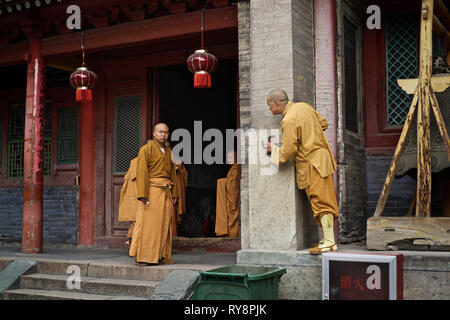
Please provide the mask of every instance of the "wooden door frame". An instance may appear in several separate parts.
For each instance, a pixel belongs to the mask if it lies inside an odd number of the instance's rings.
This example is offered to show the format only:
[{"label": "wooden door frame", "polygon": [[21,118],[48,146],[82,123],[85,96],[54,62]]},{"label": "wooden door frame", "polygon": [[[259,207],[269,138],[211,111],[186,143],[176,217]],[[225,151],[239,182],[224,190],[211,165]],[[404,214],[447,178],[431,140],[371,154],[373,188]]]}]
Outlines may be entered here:
[{"label": "wooden door frame", "polygon": [[[106,112],[105,127],[106,131],[105,152],[105,237],[114,237],[126,235],[127,226],[122,228],[116,223],[115,219],[114,194],[113,185],[123,183],[124,174],[113,174],[114,136],[114,99],[124,97],[141,96],[141,119],[148,119],[148,99],[146,93],[145,81],[131,81],[133,82],[122,83],[118,86],[111,87],[106,90]],[[147,141],[147,121],[141,121],[141,146]]]}]

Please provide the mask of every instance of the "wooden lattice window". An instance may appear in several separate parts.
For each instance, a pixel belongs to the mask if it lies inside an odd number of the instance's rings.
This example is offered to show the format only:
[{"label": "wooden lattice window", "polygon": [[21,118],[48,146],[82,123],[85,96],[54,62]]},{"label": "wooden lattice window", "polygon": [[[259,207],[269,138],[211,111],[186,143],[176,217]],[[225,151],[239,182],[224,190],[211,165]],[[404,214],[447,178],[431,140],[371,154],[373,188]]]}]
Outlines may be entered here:
[{"label": "wooden lattice window", "polygon": [[402,125],[404,122],[412,101],[412,97],[403,91],[397,84],[397,79],[403,79],[418,78],[418,72],[417,15],[409,13],[404,14],[398,14],[388,15],[386,18],[386,86],[387,110],[387,119],[388,125]]},{"label": "wooden lattice window", "polygon": [[116,98],[114,101],[114,159],[113,170],[114,174],[125,174],[129,167],[130,161],[137,156],[140,148],[141,140],[141,96],[133,96],[131,97],[126,97]]},{"label": "wooden lattice window", "polygon": [[77,107],[70,107],[68,108],[62,108],[58,109],[57,118],[57,131],[58,135],[57,150],[57,164],[68,164],[77,163],[78,159],[78,111]]},{"label": "wooden lattice window", "polygon": [[[25,118],[25,105],[23,104],[11,104],[8,111],[8,136],[7,159],[7,177],[13,179],[23,177],[24,165],[24,140]],[[51,104],[47,103],[45,107],[44,150],[44,176],[51,176]]]},{"label": "wooden lattice window", "polygon": [[19,178],[23,177],[23,166],[24,144],[25,106],[24,104],[13,104],[9,106],[8,115],[8,136],[7,159],[7,178]]}]

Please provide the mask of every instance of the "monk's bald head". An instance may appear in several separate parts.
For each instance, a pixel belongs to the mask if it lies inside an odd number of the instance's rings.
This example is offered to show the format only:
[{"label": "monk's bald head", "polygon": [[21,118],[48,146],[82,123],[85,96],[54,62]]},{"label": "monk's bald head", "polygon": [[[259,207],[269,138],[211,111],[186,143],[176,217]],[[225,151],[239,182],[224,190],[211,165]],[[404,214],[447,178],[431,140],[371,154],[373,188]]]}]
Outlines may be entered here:
[{"label": "monk's bald head", "polygon": [[283,113],[284,107],[285,107],[289,101],[287,93],[283,90],[281,89],[275,89],[270,91],[266,98],[266,101],[268,106],[270,110],[274,115]]},{"label": "monk's bald head", "polygon": [[159,123],[155,125],[153,132],[153,137],[156,142],[163,148],[168,140],[169,134],[169,130],[168,126],[164,123]]},{"label": "monk's bald head", "polygon": [[164,123],[160,123],[156,124],[154,128],[154,132],[160,130],[162,130],[169,131],[169,130],[168,126]]},{"label": "monk's bald head", "polygon": [[267,96],[267,100],[271,102],[280,102],[284,105],[286,105],[289,100],[288,97],[287,93],[284,90],[280,89],[273,89],[275,90],[271,90]]}]

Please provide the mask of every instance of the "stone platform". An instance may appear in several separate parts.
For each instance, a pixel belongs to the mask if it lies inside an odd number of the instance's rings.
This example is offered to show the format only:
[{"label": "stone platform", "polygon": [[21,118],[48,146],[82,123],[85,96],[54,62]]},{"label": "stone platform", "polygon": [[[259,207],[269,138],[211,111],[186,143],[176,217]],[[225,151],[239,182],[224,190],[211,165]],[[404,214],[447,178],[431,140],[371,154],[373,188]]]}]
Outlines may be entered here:
[{"label": "stone platform", "polygon": [[[365,246],[353,245],[339,245],[339,252],[368,254],[373,253],[383,253],[388,254],[399,253],[403,254],[403,295],[405,300],[450,300],[450,252],[446,251],[368,251]],[[322,257],[310,255],[308,250],[292,251],[248,250],[237,251],[237,260],[238,264],[273,266],[286,268],[287,272],[281,279],[279,290],[279,298],[293,300],[322,300]]]}]

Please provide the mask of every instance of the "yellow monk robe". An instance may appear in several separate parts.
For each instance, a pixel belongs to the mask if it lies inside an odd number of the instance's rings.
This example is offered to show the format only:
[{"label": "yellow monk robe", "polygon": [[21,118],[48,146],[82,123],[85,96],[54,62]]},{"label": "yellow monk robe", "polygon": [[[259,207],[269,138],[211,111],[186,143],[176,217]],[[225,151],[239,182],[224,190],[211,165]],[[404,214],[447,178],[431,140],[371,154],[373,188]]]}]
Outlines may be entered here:
[{"label": "yellow monk robe", "polygon": [[139,208],[136,219],[129,255],[136,258],[136,262],[154,263],[158,263],[161,258],[167,259],[171,259],[172,237],[172,217],[173,211],[172,198],[178,197],[177,185],[173,183],[176,180],[174,166],[171,160],[171,151],[169,147],[164,147],[164,153],[154,141],[150,141],[140,149],[137,162],[137,173],[136,177],[137,191],[137,198],[143,197],[148,199],[150,205],[146,206],[140,201]]},{"label": "yellow monk robe", "polygon": [[285,163],[295,155],[296,177],[297,184],[299,189],[304,189],[310,200],[314,214],[315,221],[320,225],[320,217],[322,213],[329,212],[333,214],[336,219],[338,216],[338,208],[332,176],[337,166],[330,147],[323,131],[328,128],[328,123],[312,106],[306,103],[297,103],[289,102],[286,106],[283,112],[283,118],[281,122],[282,134],[282,146],[279,148],[274,146],[272,151],[271,162],[275,164]]},{"label": "yellow monk robe", "polygon": [[127,238],[131,238],[136,218],[136,214],[139,206],[140,201],[137,200],[136,177],[137,157],[131,160],[129,169],[124,177],[124,182],[122,186],[121,191],[119,203],[118,221],[131,221],[129,229],[127,233]]},{"label": "yellow monk robe", "polygon": [[217,236],[226,236],[230,238],[238,237],[239,232],[239,223],[238,219],[239,213],[239,208],[238,204],[239,200],[240,166],[239,164],[234,164],[229,171],[226,178],[218,179],[217,184],[216,214],[215,232]]},{"label": "yellow monk robe", "polygon": [[177,225],[181,222],[183,213],[186,213],[186,199],[185,201],[188,176],[188,173],[181,161],[179,164],[175,163],[176,179],[176,183],[179,195],[178,200],[174,208],[174,216],[172,226],[173,224],[173,236],[177,236]]}]

